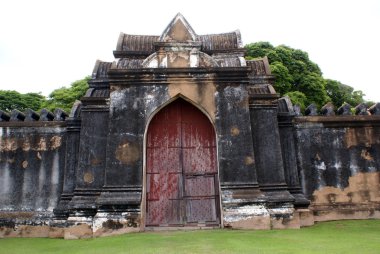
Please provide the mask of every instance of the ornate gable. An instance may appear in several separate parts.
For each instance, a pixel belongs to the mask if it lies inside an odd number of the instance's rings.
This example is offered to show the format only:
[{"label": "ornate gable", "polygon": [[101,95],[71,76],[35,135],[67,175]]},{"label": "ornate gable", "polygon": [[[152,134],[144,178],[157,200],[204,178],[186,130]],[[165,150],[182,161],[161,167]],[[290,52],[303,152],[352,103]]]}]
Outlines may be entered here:
[{"label": "ornate gable", "polygon": [[185,18],[179,12],[169,24],[160,37],[159,41],[164,42],[186,42],[195,41],[197,40],[197,36],[192,28]]}]

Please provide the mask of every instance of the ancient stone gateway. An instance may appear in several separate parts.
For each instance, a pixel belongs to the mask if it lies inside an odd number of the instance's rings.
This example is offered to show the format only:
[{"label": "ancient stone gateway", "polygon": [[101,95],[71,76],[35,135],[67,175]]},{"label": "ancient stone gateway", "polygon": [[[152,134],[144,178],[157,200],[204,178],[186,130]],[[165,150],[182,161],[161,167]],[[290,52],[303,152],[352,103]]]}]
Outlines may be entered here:
[{"label": "ancient stone gateway", "polygon": [[273,88],[273,79],[267,58],[246,61],[239,31],[221,34],[198,35],[181,14],[177,14],[160,36],[132,35],[121,33],[114,54],[115,62],[96,62],[89,88],[85,96],[75,104],[69,117],[59,109],[54,114],[44,109],[40,114],[29,110],[24,113],[14,110],[9,114],[0,110],[0,237],[29,236],[76,238],[115,234],[150,229],[224,227],[257,229],[294,228],[311,225],[316,221],[353,218],[380,218],[380,137],[380,104],[376,104],[368,110],[363,104],[356,107],[356,115],[352,115],[349,104],[339,108],[336,115],[332,105],[325,105],[319,114],[316,106],[310,106],[302,117],[293,107],[288,98],[280,98]]}]

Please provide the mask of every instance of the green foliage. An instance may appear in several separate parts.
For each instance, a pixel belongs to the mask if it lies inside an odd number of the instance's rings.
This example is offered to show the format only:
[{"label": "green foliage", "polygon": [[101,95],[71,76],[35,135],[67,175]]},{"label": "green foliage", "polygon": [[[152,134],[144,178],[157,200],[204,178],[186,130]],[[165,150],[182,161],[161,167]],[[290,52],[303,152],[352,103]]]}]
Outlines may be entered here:
[{"label": "green foliage", "polygon": [[287,96],[288,96],[294,105],[299,105],[302,111],[304,110],[306,106],[309,106],[305,103],[307,103],[307,97],[302,92],[298,91],[294,91],[284,94]]},{"label": "green foliage", "polygon": [[333,101],[335,106],[338,107],[346,103],[351,104],[349,105],[355,106],[359,104],[364,102],[363,96],[364,96],[363,92],[359,90],[360,91],[353,91],[355,90],[351,87],[340,82],[335,80],[327,79],[326,82],[326,90],[328,95],[332,100]]},{"label": "green foliage", "polygon": [[[322,73],[318,65],[310,60],[308,54],[301,50],[282,45],[275,47],[268,42],[259,42],[246,45],[247,53],[247,59],[253,59],[267,56],[271,67],[272,73],[276,78],[274,86],[277,92],[283,95],[288,94],[294,104],[300,103],[301,109],[313,102],[320,107],[330,101],[338,108],[344,101],[354,106],[363,101],[364,94],[360,91],[355,91],[352,87],[342,84],[338,81],[329,80],[323,78]],[[294,93],[298,91],[302,94]]]},{"label": "green foliage", "polygon": [[286,92],[290,91],[293,83],[293,78],[290,74],[289,71],[286,66],[285,66],[280,62],[276,61],[272,63],[271,62],[270,66],[272,74],[276,76],[275,84],[274,86],[277,92],[281,94],[285,94]]},{"label": "green foliage", "polygon": [[326,83],[322,76],[319,75],[315,73],[309,73],[306,75],[302,76],[299,78],[298,89],[296,89],[306,95],[308,104],[314,103],[317,105],[322,106],[327,103],[330,99],[327,95],[325,87]]},{"label": "green foliage", "polygon": [[56,108],[60,108],[69,113],[74,102],[84,96],[88,88],[88,81],[90,80],[90,76],[83,79],[73,82],[68,88],[64,87],[54,90],[47,99],[39,93],[30,93],[22,94],[16,91],[0,90],[0,109],[6,111],[10,111],[14,109],[17,109],[24,112],[27,108],[37,111],[41,110],[42,108],[46,108],[53,112]]},{"label": "green foliage", "polygon": [[49,96],[49,97],[44,104],[43,107],[48,109],[52,111],[57,108],[60,108],[69,113],[74,102],[84,96],[88,88],[88,82],[91,78],[89,76],[81,80],[78,80],[72,83],[68,88],[64,87],[54,90]]},{"label": "green foliage", "polygon": [[63,254],[67,253],[84,254],[89,253],[93,254],[108,253],[132,253],[136,254],[143,253],[168,254],[175,253],[205,253],[209,254],[218,253],[235,253],[244,254],[259,253],[263,254],[276,253],[306,254],[337,253],[349,254],[354,253],[366,254],[379,253],[380,245],[380,220],[361,220],[349,221],[340,221],[322,222],[313,226],[296,230],[292,229],[276,230],[208,230],[186,231],[154,232],[132,233],[118,236],[99,238],[74,240],[31,238],[10,238],[0,239],[1,246],[0,254],[12,254],[16,253],[41,254],[48,253]]},{"label": "green foliage", "polygon": [[36,111],[40,109],[43,104],[45,100],[45,97],[39,93],[30,93],[22,94],[16,91],[2,90],[0,90],[0,109],[6,111],[10,111],[14,109],[17,109],[21,111],[25,111],[25,109],[29,108]]},{"label": "green foliage", "polygon": [[[249,44],[246,46],[247,52],[247,58],[250,59],[261,57],[263,57],[267,55],[272,52],[273,52],[274,48],[269,42],[256,42],[258,43],[253,43]],[[271,60],[273,60],[272,58]]]}]

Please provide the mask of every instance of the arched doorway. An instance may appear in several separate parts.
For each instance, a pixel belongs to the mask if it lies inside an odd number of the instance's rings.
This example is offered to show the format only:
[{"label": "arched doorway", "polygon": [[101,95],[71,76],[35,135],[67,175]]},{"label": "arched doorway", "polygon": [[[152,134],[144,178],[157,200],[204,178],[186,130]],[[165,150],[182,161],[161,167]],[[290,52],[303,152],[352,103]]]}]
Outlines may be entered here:
[{"label": "arched doorway", "polygon": [[153,118],[149,125],[147,134],[146,193],[146,226],[220,226],[219,186],[216,153],[216,140],[214,128],[208,118],[198,109],[188,102],[182,99],[177,99],[158,112]]}]

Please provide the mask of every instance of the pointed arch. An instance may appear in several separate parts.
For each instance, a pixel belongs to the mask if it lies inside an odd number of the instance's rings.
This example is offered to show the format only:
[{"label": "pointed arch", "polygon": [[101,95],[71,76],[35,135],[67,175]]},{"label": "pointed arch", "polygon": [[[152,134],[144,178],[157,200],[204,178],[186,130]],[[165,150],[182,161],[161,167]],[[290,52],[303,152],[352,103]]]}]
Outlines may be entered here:
[{"label": "pointed arch", "polygon": [[221,224],[220,202],[215,129],[209,117],[191,103],[178,97],[155,113],[147,127],[146,138],[146,167],[144,180],[145,190],[145,222],[147,226],[196,226],[200,224],[207,226],[216,226]]},{"label": "pointed arch", "polygon": [[148,128],[149,124],[154,116],[161,110],[168,105],[176,100],[181,99],[189,103],[194,107],[201,111],[209,120],[213,126],[216,133],[215,125],[214,121],[209,112],[199,104],[194,101],[181,93],[177,93],[177,94],[170,98],[170,99],[158,106],[150,115],[146,126],[145,135]]}]

